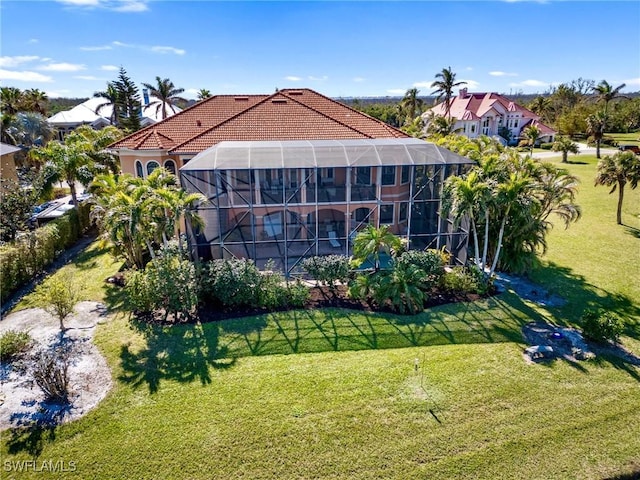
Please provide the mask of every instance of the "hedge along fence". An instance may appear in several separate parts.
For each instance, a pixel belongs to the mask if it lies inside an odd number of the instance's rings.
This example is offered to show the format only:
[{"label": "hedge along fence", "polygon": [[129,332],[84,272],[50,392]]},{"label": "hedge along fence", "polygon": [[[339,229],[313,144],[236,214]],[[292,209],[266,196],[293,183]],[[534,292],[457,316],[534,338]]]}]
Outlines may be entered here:
[{"label": "hedge along fence", "polygon": [[7,297],[41,273],[52,263],[54,259],[66,249],[73,245],[90,226],[89,214],[90,210],[90,204],[84,203],[79,205],[78,209],[71,209],[62,216],[39,228],[22,236],[17,240],[0,248],[0,288],[3,297]]}]

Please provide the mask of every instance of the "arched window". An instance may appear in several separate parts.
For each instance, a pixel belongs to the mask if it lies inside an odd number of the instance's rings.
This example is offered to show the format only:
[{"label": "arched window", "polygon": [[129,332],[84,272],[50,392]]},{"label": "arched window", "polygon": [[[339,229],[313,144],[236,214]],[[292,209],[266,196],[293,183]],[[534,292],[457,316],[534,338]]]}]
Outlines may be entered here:
[{"label": "arched window", "polygon": [[136,175],[138,178],[142,178],[144,177],[144,173],[142,163],[138,160],[136,160],[135,165]]},{"label": "arched window", "polygon": [[173,160],[168,160],[164,162],[164,166],[167,171],[174,175],[176,174],[176,169],[175,164]]},{"label": "arched window", "polygon": [[146,168],[147,170],[147,175],[150,175],[154,170],[160,166],[158,162],[156,161],[149,161],[147,164]]}]

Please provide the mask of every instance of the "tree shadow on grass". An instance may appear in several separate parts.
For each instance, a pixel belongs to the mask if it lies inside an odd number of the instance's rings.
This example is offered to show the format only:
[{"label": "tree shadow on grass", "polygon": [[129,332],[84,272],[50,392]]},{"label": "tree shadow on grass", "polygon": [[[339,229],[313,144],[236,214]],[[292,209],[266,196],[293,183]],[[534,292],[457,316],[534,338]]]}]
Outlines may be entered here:
[{"label": "tree shadow on grass", "polygon": [[629,225],[623,224],[623,225],[625,229],[625,233],[630,235],[636,238],[640,238],[640,229],[634,227]]},{"label": "tree shadow on grass", "polygon": [[229,369],[235,364],[236,359],[229,357],[227,347],[220,344],[220,329],[218,324],[209,324],[205,330],[201,324],[190,324],[170,326],[163,326],[132,320],[132,326],[144,335],[146,345],[139,350],[133,349],[128,345],[123,345],[120,354],[121,365],[123,372],[118,379],[136,388],[146,384],[151,394],[158,391],[163,380],[170,380],[186,383],[197,381],[204,385],[211,383],[209,369]]}]

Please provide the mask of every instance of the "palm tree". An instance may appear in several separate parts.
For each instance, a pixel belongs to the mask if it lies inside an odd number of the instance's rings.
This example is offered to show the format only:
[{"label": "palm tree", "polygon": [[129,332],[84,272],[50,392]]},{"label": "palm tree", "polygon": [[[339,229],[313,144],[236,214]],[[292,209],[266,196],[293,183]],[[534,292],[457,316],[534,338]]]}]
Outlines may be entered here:
[{"label": "palm tree", "polygon": [[19,145],[27,150],[34,147],[43,146],[54,137],[54,129],[44,116],[39,113],[28,111],[30,112],[20,112],[10,117],[6,125],[4,125],[3,138],[8,139],[10,144]]},{"label": "palm tree", "polygon": [[530,153],[533,153],[534,146],[539,139],[541,135],[541,131],[536,125],[531,125],[522,130],[522,139],[521,144],[530,146]]},{"label": "palm tree", "polygon": [[607,118],[605,112],[597,112],[588,116],[586,120],[587,122],[587,134],[593,137],[595,141],[596,145],[596,156],[599,160],[601,158],[600,151],[601,141],[604,136],[604,131],[606,124]]},{"label": "palm tree", "polygon": [[570,137],[566,136],[558,136],[552,146],[552,150],[556,152],[562,152],[562,163],[568,163],[568,153],[579,154],[579,148],[578,144],[573,141]]},{"label": "palm tree", "polygon": [[551,100],[540,95],[528,105],[529,110],[530,110],[545,120],[548,120],[547,116],[552,108]]},{"label": "palm tree", "polygon": [[109,119],[112,125],[117,127],[123,114],[122,100],[121,95],[116,86],[113,82],[108,82],[106,90],[97,92],[92,95],[96,98],[102,98],[106,100],[95,108],[95,114],[99,115],[102,110],[108,107],[113,107]]},{"label": "palm tree", "polygon": [[597,100],[600,100],[604,101],[604,116],[607,116],[608,103],[617,98],[624,98],[628,99],[629,97],[620,94],[620,91],[627,85],[624,83],[614,88],[606,80],[602,80],[597,86],[593,87],[594,94],[596,93]]},{"label": "palm tree", "polygon": [[141,84],[149,91],[149,95],[157,99],[148,105],[157,105],[156,111],[156,115],[161,108],[162,114],[162,119],[167,119],[168,109],[170,109],[174,113],[176,112],[175,107],[175,102],[182,102],[187,103],[187,100],[179,96],[185,90],[182,88],[176,88],[173,83],[168,78],[162,79],[158,76],[156,76],[156,85],[152,85],[148,83]]},{"label": "palm tree", "polygon": [[390,232],[388,226],[384,225],[378,228],[370,224],[358,234],[354,240],[353,249],[353,256],[356,264],[360,265],[370,258],[374,260],[374,272],[380,271],[380,254],[384,252],[389,255],[394,255],[399,253],[402,248],[402,240],[397,236]]},{"label": "palm tree", "polygon": [[380,305],[384,305],[388,300],[402,314],[407,313],[414,314],[424,310],[425,292],[421,289],[419,280],[425,276],[423,271],[414,264],[396,264],[391,271],[382,276],[380,280],[379,285],[374,291],[376,302]]},{"label": "palm tree", "polygon": [[595,185],[611,186],[610,194],[618,190],[617,217],[617,224],[622,226],[622,208],[625,187],[628,183],[632,189],[635,189],[640,181],[640,157],[629,151],[624,152],[617,152],[613,157],[607,156],[597,163],[597,174],[595,180]]},{"label": "palm tree", "polygon": [[445,116],[450,117],[451,100],[454,88],[468,83],[463,81],[457,82],[455,80],[456,74],[452,72],[451,67],[443,69],[441,72],[435,75],[436,80],[431,84],[431,88],[435,88],[431,95],[437,94],[436,101],[437,102],[444,98],[445,106]]},{"label": "palm tree", "polygon": [[443,137],[456,132],[460,130],[455,128],[457,121],[456,117],[449,117],[449,118],[436,114],[432,111],[428,114],[427,125],[427,134],[432,135],[443,136]]},{"label": "palm tree", "polygon": [[212,96],[211,92],[207,89],[201,88],[197,93],[197,100],[200,101],[208,98]]},{"label": "palm tree", "polygon": [[101,170],[107,170],[116,175],[120,172],[120,163],[117,156],[106,148],[123,137],[124,133],[116,127],[111,125],[99,130],[96,130],[87,125],[82,125],[69,134],[65,140],[71,142],[76,140],[89,142],[89,147],[86,153],[94,160],[96,169]]},{"label": "palm tree", "polygon": [[4,115],[14,115],[22,110],[23,94],[20,89],[13,87],[0,87],[0,109]]},{"label": "palm tree", "polygon": [[424,105],[424,101],[418,97],[419,90],[416,88],[410,88],[406,93],[400,104],[402,111],[406,113],[405,124],[406,125],[410,124],[421,112]]},{"label": "palm tree", "polygon": [[36,112],[46,117],[47,110],[48,98],[45,92],[38,89],[28,89],[23,94],[23,99],[26,110]]}]

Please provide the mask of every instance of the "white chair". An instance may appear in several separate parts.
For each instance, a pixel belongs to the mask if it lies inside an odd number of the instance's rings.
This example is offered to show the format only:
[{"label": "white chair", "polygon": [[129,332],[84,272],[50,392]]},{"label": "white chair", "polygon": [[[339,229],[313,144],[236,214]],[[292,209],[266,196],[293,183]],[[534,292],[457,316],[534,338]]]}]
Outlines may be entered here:
[{"label": "white chair", "polygon": [[340,248],[342,246],[341,245],[338,240],[337,235],[335,231],[328,231],[329,241],[332,247],[336,248]]}]

